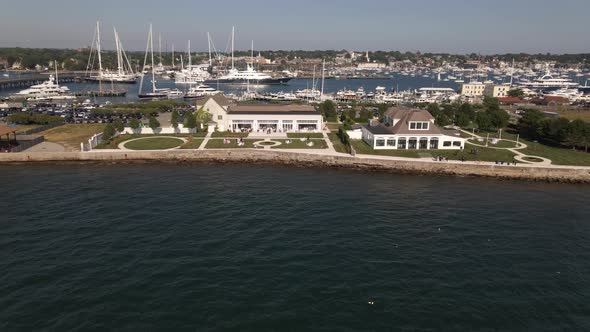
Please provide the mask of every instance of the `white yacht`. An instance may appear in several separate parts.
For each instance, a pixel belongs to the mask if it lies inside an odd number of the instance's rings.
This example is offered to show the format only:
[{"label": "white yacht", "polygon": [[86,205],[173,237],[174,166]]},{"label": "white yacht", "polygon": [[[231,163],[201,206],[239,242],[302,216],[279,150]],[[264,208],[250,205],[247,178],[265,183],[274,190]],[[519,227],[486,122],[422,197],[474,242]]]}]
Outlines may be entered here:
[{"label": "white yacht", "polygon": [[57,99],[73,99],[75,96],[69,95],[70,91],[68,87],[63,86],[59,86],[55,79],[54,75],[50,75],[48,80],[40,84],[32,86],[15,94],[16,97],[23,97],[35,99],[44,99],[48,98]]},{"label": "white yacht", "polygon": [[202,64],[200,65],[190,65],[180,71],[175,73],[175,84],[196,84],[204,82],[210,75],[208,71],[209,64]]},{"label": "white yacht", "polygon": [[542,76],[532,81],[523,81],[519,82],[519,85],[527,88],[541,90],[546,91],[555,90],[563,88],[575,88],[579,87],[579,84],[571,81],[570,79],[564,78],[554,78],[551,74],[549,70],[547,69],[546,73]]},{"label": "white yacht", "polygon": [[223,84],[240,84],[263,85],[277,85],[279,84],[283,85],[288,83],[292,78],[290,77],[284,77],[274,78],[267,74],[259,72],[254,69],[251,64],[247,64],[247,69],[243,71],[240,71],[236,69],[230,69],[228,73],[219,77],[206,80],[205,79],[205,83],[210,84],[216,83]]},{"label": "white yacht", "polygon": [[189,88],[188,92],[185,94],[184,98],[187,99],[193,99],[214,95],[222,92],[218,90],[207,85],[202,84],[198,85],[199,86]]}]

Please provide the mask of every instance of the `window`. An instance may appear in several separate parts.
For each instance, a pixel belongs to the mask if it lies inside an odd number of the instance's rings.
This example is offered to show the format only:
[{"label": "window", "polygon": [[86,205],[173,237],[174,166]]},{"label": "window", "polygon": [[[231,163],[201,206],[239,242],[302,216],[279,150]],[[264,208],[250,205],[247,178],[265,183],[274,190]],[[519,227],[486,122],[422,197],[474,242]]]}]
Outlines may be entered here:
[{"label": "window", "polygon": [[404,138],[400,138],[398,141],[398,149],[406,149],[406,139]]},{"label": "window", "polygon": [[394,139],[388,139],[387,142],[387,146],[389,146],[394,147],[396,144],[396,140]]},{"label": "window", "polygon": [[451,142],[449,141],[444,141],[443,144],[444,147],[449,147],[451,146]]},{"label": "window", "polygon": [[223,116],[222,115],[218,115],[218,120],[222,120],[223,118]]},{"label": "window", "polygon": [[377,147],[381,147],[385,146],[385,139],[376,139],[376,145]]},{"label": "window", "polygon": [[461,142],[459,141],[454,141],[453,144],[453,146],[458,147],[462,146],[461,145]]},{"label": "window", "polygon": [[427,122],[410,122],[410,124],[409,126],[411,130],[428,130],[429,127],[429,123]]}]

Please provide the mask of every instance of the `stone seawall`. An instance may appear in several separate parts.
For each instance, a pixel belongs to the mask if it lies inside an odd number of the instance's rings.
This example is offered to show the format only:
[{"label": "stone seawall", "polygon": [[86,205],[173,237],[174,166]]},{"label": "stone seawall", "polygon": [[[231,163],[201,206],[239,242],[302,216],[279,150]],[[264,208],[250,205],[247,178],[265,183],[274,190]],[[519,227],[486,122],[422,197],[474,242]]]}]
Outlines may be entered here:
[{"label": "stone seawall", "polygon": [[354,157],[343,155],[327,155],[278,151],[260,150],[171,150],[169,151],[124,151],[90,152],[12,153],[0,154],[0,164],[36,162],[99,162],[120,163],[140,161],[186,162],[246,163],[257,163],[287,165],[299,167],[324,167],[343,168],[374,171],[385,171],[424,174],[466,176],[480,176],[497,178],[570,183],[590,183],[590,168],[540,167],[498,165],[450,162],[449,163],[412,160],[398,160]]}]

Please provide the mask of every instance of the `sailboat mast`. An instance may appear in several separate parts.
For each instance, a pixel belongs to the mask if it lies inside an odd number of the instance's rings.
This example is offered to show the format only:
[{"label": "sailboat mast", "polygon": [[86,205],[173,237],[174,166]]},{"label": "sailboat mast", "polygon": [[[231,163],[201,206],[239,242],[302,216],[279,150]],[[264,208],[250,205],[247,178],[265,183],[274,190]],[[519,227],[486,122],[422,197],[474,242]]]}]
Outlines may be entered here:
[{"label": "sailboat mast", "polygon": [[146,43],[146,49],[144,59],[143,67],[141,71],[141,78],[139,88],[139,92],[137,93],[141,94],[143,90],[143,86],[144,78],[145,77],[144,72],[147,62],[149,47],[149,43],[151,36],[151,23],[150,25],[150,29],[148,33],[148,39]]},{"label": "sailboat mast", "polygon": [[514,67],[514,59],[513,57],[512,64],[511,72],[510,83],[510,88],[512,87],[513,83]]},{"label": "sailboat mast", "polygon": [[234,47],[235,31],[235,27],[232,27],[231,47],[231,68],[234,69]]},{"label": "sailboat mast", "polygon": [[115,39],[116,48],[117,56],[118,71],[119,75],[123,75],[123,57],[122,55],[120,42],[118,34],[116,30],[117,29],[113,27]]},{"label": "sailboat mast", "polygon": [[172,66],[174,70],[175,66],[175,58],[174,53],[175,49],[174,48],[174,44],[172,44]]},{"label": "sailboat mast", "polygon": [[102,64],[101,51],[100,32],[100,24],[98,20],[97,23],[97,29],[96,27],[97,33],[97,50],[99,65],[99,76],[102,76],[102,70],[103,72]]},{"label": "sailboat mast", "polygon": [[162,47],[161,40],[161,32],[159,35],[159,64],[162,64],[162,49],[161,45]]},{"label": "sailboat mast", "polygon": [[155,70],[154,61],[153,42],[153,36],[152,27],[150,24],[150,49],[151,55],[152,75],[152,92],[156,93],[155,92],[156,88],[155,83]]},{"label": "sailboat mast", "polygon": [[190,40],[188,40],[188,48],[187,46],[188,52],[188,67],[190,71],[191,69],[192,61]]},{"label": "sailboat mast", "polygon": [[210,34],[211,33],[207,32],[208,43],[209,57],[209,64],[211,68],[212,66],[212,62],[211,45],[211,41]]},{"label": "sailboat mast", "polygon": [[323,100],[324,89],[325,73],[325,59],[323,59],[322,68],[322,81],[321,85],[320,100]]}]

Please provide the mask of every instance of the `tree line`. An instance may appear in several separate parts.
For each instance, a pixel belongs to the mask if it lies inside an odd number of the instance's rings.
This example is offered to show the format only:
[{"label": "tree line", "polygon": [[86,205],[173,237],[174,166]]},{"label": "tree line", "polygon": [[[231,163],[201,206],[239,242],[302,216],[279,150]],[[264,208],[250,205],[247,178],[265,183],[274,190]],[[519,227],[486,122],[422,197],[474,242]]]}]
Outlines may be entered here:
[{"label": "tree line", "polygon": [[517,123],[517,127],[521,135],[531,140],[539,141],[550,145],[574,148],[580,148],[587,152],[590,144],[590,124],[582,120],[578,119],[571,121],[564,118],[546,118],[540,111],[533,109],[527,109]]}]

